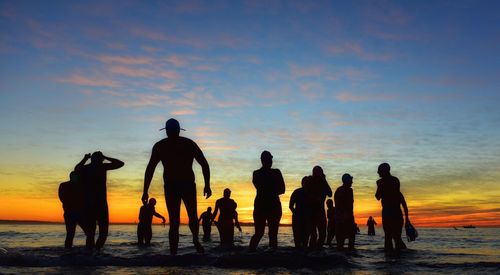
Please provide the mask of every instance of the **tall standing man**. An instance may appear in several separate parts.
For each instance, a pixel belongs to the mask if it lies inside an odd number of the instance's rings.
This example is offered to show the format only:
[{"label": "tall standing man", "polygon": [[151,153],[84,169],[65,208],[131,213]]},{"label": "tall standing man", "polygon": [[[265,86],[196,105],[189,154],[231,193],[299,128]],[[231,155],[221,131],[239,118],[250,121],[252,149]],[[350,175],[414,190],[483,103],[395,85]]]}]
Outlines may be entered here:
[{"label": "tall standing man", "polygon": [[145,172],[144,187],[142,201],[146,205],[148,198],[148,190],[157,164],[161,161],[164,168],[164,175],[163,173],[165,198],[169,216],[169,242],[171,255],[176,255],[178,246],[179,236],[180,213],[181,201],[182,199],[186,208],[189,220],[189,226],[193,236],[193,243],[196,249],[200,253],[205,252],[198,239],[198,224],[197,203],[195,179],[194,173],[192,169],[193,158],[201,165],[205,184],[204,189],[204,194],[207,199],[211,196],[210,181],[210,174],[209,165],[202,152],[195,142],[187,138],[179,136],[181,128],[177,120],[172,118],[165,122],[165,128],[167,137],[156,143],[153,147],[151,156]]}]

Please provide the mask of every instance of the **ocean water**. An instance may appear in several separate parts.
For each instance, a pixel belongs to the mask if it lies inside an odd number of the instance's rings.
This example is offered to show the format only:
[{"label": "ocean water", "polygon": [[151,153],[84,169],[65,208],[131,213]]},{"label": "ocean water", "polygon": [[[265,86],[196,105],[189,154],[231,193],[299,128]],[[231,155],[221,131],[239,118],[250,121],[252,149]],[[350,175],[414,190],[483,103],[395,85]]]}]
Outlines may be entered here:
[{"label": "ocean water", "polygon": [[229,250],[218,249],[219,238],[217,230],[213,226],[211,242],[204,242],[206,253],[202,255],[196,253],[191,243],[191,236],[187,226],[181,226],[180,234],[179,256],[171,257],[168,252],[168,226],[154,225],[153,230],[153,245],[148,248],[141,248],[136,245],[136,225],[111,225],[108,240],[101,254],[87,254],[84,249],[84,234],[79,228],[75,237],[75,247],[69,251],[62,248],[66,232],[63,224],[0,224],[0,272],[4,274],[43,273],[102,274],[275,274],[342,274],[346,273],[359,274],[443,273],[450,274],[500,274],[500,229],[494,228],[459,229],[447,228],[419,228],[419,237],[416,242],[406,243],[409,249],[400,255],[384,255],[382,229],[378,227],[376,236],[366,236],[366,228],[362,228],[362,234],[356,236],[356,251],[347,253],[339,252],[329,248],[317,251],[303,252],[296,251],[293,247],[291,227],[281,227],[279,233],[279,249],[275,251],[267,249],[267,236],[262,239],[257,252],[247,252],[247,246],[253,233],[253,227],[243,227],[243,233],[235,232],[236,248]]}]

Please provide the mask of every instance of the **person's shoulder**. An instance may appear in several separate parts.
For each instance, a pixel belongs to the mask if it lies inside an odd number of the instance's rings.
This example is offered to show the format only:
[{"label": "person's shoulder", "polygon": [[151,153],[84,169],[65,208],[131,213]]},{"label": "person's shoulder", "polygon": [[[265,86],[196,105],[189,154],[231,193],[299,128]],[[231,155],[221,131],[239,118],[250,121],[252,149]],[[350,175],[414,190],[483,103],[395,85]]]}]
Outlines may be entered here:
[{"label": "person's shoulder", "polygon": [[158,148],[164,146],[168,141],[168,139],[166,138],[164,138],[160,140],[154,144],[153,149],[156,148]]},{"label": "person's shoulder", "polygon": [[375,182],[378,184],[382,184],[384,181],[384,179],[382,178],[379,179]]}]

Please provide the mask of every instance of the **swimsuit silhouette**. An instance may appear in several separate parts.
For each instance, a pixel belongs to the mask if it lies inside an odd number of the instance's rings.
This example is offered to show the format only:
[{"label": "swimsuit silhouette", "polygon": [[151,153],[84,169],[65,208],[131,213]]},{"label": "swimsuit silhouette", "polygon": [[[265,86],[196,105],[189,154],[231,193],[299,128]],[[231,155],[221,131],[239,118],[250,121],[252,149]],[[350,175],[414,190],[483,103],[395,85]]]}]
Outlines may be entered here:
[{"label": "swimsuit silhouette", "polygon": [[198,237],[198,224],[197,203],[195,179],[194,173],[192,169],[193,160],[195,160],[201,165],[205,184],[204,193],[208,199],[211,195],[210,182],[210,174],[209,165],[204,156],[201,150],[195,142],[187,138],[179,136],[181,128],[177,120],[171,118],[165,124],[165,128],[167,137],[156,143],[153,147],[151,156],[145,172],[144,187],[142,199],[144,205],[148,198],[148,190],[157,164],[161,161],[164,168],[163,181],[164,179],[164,191],[169,217],[169,237],[170,253],[176,256],[179,239],[180,209],[182,200],[186,208],[189,220],[189,226],[192,233],[194,246],[199,253],[203,253],[204,249],[199,242]]},{"label": "swimsuit silhouette", "polygon": [[166,221],[164,217],[155,211],[156,199],[150,198],[148,204],[141,206],[139,216],[139,221],[137,230],[138,244],[143,245],[149,246],[151,242],[152,236],[152,225],[151,227],[153,216],[155,216],[162,219],[164,225]]},{"label": "swimsuit silhouette", "polygon": [[335,208],[333,204],[333,200],[329,199],[326,201],[327,209],[327,218],[328,222],[327,227],[327,237],[326,244],[330,246],[332,245],[332,241],[335,235]]},{"label": "swimsuit silhouette", "polygon": [[311,210],[311,203],[307,196],[306,192],[306,188],[310,185],[311,180],[311,176],[306,176],[302,178],[301,185],[303,186],[297,189],[292,192],[289,203],[289,208],[292,213],[292,227],[295,246],[297,248],[304,248],[308,246],[308,241],[310,233],[312,229],[311,218],[310,214]]},{"label": "swimsuit silhouette", "polygon": [[217,227],[219,231],[220,237],[220,245],[223,247],[230,247],[234,246],[234,229],[235,225],[241,232],[241,228],[238,221],[237,216],[236,210],[237,206],[236,202],[230,198],[231,192],[227,187],[224,191],[224,196],[216,201],[215,208],[213,215],[214,220],[217,216],[218,212],[220,211],[219,217],[217,223]]},{"label": "swimsuit silhouette", "polygon": [[368,235],[373,235],[371,236],[375,235],[375,225],[377,225],[376,221],[374,220],[372,216],[371,215],[367,221],[368,231]]},{"label": "swimsuit silhouette", "polygon": [[327,196],[330,197],[332,196],[332,191],[326,180],[326,177],[323,170],[320,166],[315,166],[313,169],[313,173],[311,179],[310,189],[312,193],[312,207],[311,211],[312,227],[311,238],[309,246],[312,248],[321,248],[325,242],[327,225],[325,209],[324,203]]},{"label": "swimsuit silhouette", "polygon": [[83,187],[81,181],[78,176],[77,172],[73,171],[70,174],[70,181],[65,182],[61,183],[58,190],[58,194],[59,198],[63,205],[65,226],[66,226],[66,231],[65,248],[71,248],[73,244],[73,241],[77,225],[79,225],[85,232],[87,228],[84,226],[83,219],[83,196],[82,198]]},{"label": "swimsuit silhouette", "polygon": [[262,151],[261,158],[262,167],[259,169],[253,172],[253,180],[252,180],[257,192],[254,202],[254,211],[253,213],[255,232],[251,239],[249,247],[250,251],[254,251],[258,245],[264,233],[266,222],[268,223],[269,245],[272,249],[277,249],[277,237],[279,224],[282,214],[281,202],[278,196],[285,193],[285,184],[281,173],[279,169],[272,169],[272,159],[273,157],[269,151]]},{"label": "swimsuit silhouette", "polygon": [[404,210],[406,223],[409,223],[408,214],[408,209],[403,195],[400,191],[400,182],[398,178],[391,175],[390,170],[390,166],[386,163],[381,163],[378,168],[378,173],[381,178],[377,182],[377,190],[375,196],[377,200],[381,200],[382,208],[382,223],[385,235],[384,246],[385,251],[389,252],[393,250],[393,241],[396,250],[406,249],[406,246],[403,242],[401,237],[403,225],[403,215],[401,211],[401,204]]},{"label": "swimsuit silhouette", "polygon": [[352,182],[353,177],[348,174],[344,174],[342,178],[343,186],[338,187],[334,195],[335,207],[335,230],[337,246],[338,251],[344,249],[344,242],[346,238],[349,240],[348,249],[354,249],[355,236],[356,230],[356,226],[354,221],[353,208],[354,201],[353,197]]},{"label": "swimsuit silhouette", "polygon": [[213,219],[212,210],[212,208],[208,206],[207,211],[206,211],[201,214],[199,219],[198,222],[199,223],[201,221],[204,234],[203,239],[203,241],[209,241],[211,238],[211,227]]},{"label": "swimsuit silhouette", "polygon": [[[91,249],[95,247],[98,251],[102,248],[106,240],[108,234],[109,220],[106,183],[107,179],[107,171],[121,168],[124,164],[121,160],[104,156],[100,151],[90,154],[86,154],[80,163],[76,165],[75,170],[82,178],[84,190],[84,222],[87,229],[86,233],[87,237],[86,244],[87,248]],[[96,227],[96,221],[99,227],[99,236],[94,245]],[[90,159],[90,164],[84,164]]]}]

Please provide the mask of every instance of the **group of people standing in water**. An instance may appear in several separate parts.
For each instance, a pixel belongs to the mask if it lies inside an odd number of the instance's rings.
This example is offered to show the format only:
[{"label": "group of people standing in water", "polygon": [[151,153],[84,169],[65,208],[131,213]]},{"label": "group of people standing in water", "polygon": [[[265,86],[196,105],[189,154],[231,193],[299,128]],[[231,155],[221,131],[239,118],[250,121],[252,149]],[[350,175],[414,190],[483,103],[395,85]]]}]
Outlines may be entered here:
[{"label": "group of people standing in water", "polygon": [[[223,197],[216,201],[214,212],[209,208],[198,219],[196,188],[192,165],[194,159],[201,165],[204,181],[204,196],[208,199],[211,195],[209,165],[201,150],[195,142],[180,135],[181,128],[177,120],[169,119],[161,130],[166,130],[167,137],[156,143],[153,147],[151,156],[145,172],[142,200],[143,206],[139,209],[138,244],[149,245],[152,237],[151,223],[154,215],[165,223],[165,218],[155,211],[156,200],[147,194],[157,164],[161,162],[164,168],[163,180],[165,197],[169,218],[169,239],[170,253],[176,256],[178,248],[181,200],[186,208],[194,246],[199,253],[203,253],[204,249],[198,238],[199,224],[201,220],[205,241],[210,239],[211,226],[214,222],[219,230],[221,246],[232,247],[234,240],[234,226],[241,230],[238,220],[237,204],[230,196],[232,191],[225,188]],[[353,177],[347,173],[342,176],[342,184],[333,194],[322,168],[317,166],[312,169],[312,175],[304,177],[301,182],[301,187],[292,192],[289,207],[293,214],[292,223],[295,246],[299,248],[321,248],[325,243],[330,245],[335,235],[338,249],[343,249],[345,240],[348,239],[348,248],[353,250],[357,225],[354,220],[353,209],[354,202],[352,186]],[[122,161],[104,156],[100,151],[92,154],[86,154],[70,176],[70,181],[60,184],[59,196],[62,201],[67,232],[65,247],[71,248],[76,225],[80,225],[86,235],[86,248],[100,250],[106,241],[109,222],[106,189],[106,175],[108,170],[118,169],[124,165]],[[282,214],[282,208],[279,196],[285,193],[285,182],[279,169],[272,168],[273,156],[269,151],[263,151],[261,155],[262,168],[254,171],[252,181],[256,189],[253,215],[255,232],[250,241],[249,250],[255,251],[264,233],[267,223],[270,248],[276,249],[278,245],[278,230]],[[382,222],[385,233],[385,247],[387,251],[393,250],[393,240],[397,251],[406,247],[401,238],[403,223],[403,216],[399,205],[403,206],[406,224],[409,224],[406,202],[400,190],[399,180],[390,174],[390,164],[384,163],[378,167],[378,173],[381,177],[377,182],[376,198],[382,201]],[[96,243],[94,239],[97,224],[99,228],[99,236]],[[367,225],[372,227],[377,223],[370,218]],[[325,213],[325,199],[334,196],[326,201],[327,210]]]}]

